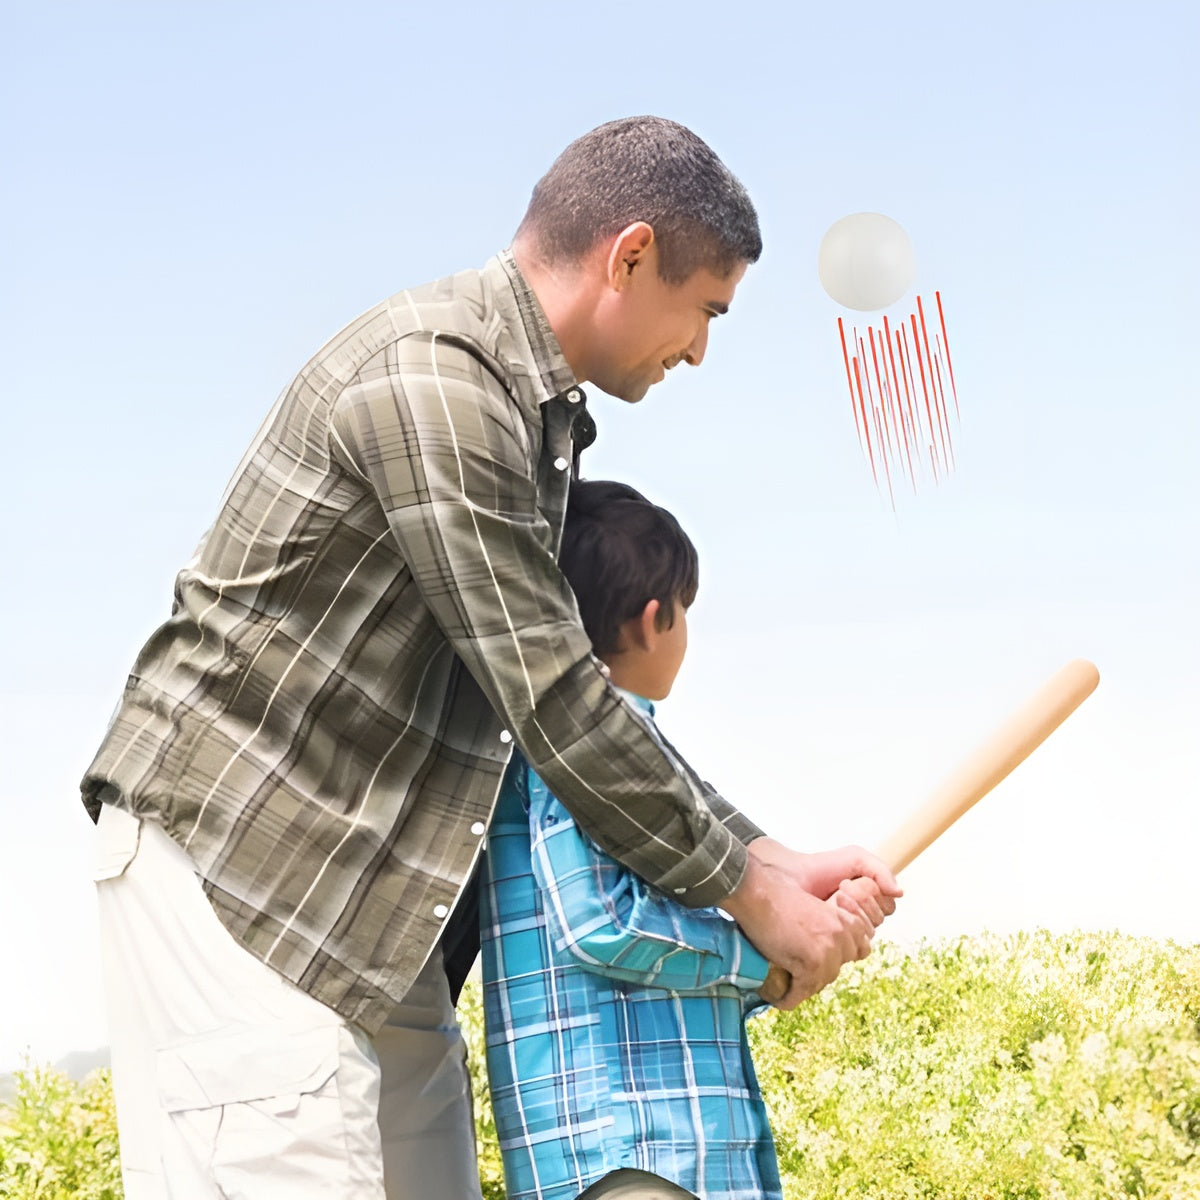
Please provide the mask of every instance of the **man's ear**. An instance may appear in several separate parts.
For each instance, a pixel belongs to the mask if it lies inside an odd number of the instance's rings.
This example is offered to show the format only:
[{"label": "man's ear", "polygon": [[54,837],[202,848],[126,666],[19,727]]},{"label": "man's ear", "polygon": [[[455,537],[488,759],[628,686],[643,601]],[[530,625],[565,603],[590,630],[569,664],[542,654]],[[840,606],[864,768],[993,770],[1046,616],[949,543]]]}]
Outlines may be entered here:
[{"label": "man's ear", "polygon": [[607,261],[607,281],[614,290],[623,290],[633,278],[636,269],[645,262],[654,243],[654,230],[647,222],[637,221],[628,226],[614,238],[611,244]]}]

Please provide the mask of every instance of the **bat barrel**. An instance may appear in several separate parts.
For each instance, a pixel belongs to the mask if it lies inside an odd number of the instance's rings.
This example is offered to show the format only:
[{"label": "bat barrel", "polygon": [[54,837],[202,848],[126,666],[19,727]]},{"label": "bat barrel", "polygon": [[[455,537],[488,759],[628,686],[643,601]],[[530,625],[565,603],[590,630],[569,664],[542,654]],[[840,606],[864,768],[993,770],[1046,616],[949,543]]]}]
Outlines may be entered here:
[{"label": "bat barrel", "polygon": [[1100,678],[1096,666],[1087,660],[1074,659],[1055,674],[944,782],[876,851],[895,873],[904,868],[1027,757],[1093,692]]}]

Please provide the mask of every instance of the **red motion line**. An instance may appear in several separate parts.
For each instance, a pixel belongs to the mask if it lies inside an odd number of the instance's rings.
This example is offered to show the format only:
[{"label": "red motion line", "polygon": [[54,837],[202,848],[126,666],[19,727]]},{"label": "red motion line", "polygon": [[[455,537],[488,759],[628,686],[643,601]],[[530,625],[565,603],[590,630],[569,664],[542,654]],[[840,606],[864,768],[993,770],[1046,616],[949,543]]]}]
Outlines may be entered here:
[{"label": "red motion line", "polygon": [[879,407],[887,440],[887,447],[889,455],[896,453],[892,448],[892,437],[887,409],[887,400],[885,387],[880,372],[873,327],[869,327],[868,333],[879,400]]},{"label": "red motion line", "polygon": [[854,388],[842,318],[838,316],[837,322],[843,353],[843,358],[849,390],[851,397],[856,428],[858,432],[861,449],[863,442],[863,429],[860,423],[858,407]]},{"label": "red motion line", "polygon": [[855,356],[853,363],[854,374],[858,389],[859,403],[862,407],[864,427],[866,434],[866,443],[874,482],[878,490],[878,480],[867,420],[865,404],[863,400],[863,390],[860,371],[859,357]]},{"label": "red motion line", "polygon": [[[930,348],[921,296],[917,295],[917,306],[921,324],[921,332],[929,365],[930,384],[933,389],[934,397],[934,403],[938,419],[938,429],[942,444],[944,462],[949,466],[949,456],[946,438],[946,432],[943,422],[943,415],[945,410],[944,399],[939,393],[937,383],[934,376],[934,357]],[[948,414],[944,423],[948,425]]]},{"label": "red motion line", "polygon": [[916,489],[915,474],[913,469],[907,423],[903,411],[900,406],[900,386],[897,374],[888,319],[885,313],[883,320],[883,343],[887,350],[887,361],[890,366],[890,377],[895,409],[904,440],[905,454],[908,466],[908,473],[915,495]]},{"label": "red motion line", "polygon": [[[886,454],[881,453],[881,459],[885,474],[891,507],[894,513],[895,509],[895,502],[890,473],[888,458]],[[879,407],[873,409],[876,423],[877,431],[882,439],[882,434],[879,430]]]},{"label": "red motion line", "polygon": [[855,336],[862,360],[862,375],[866,383],[866,394],[869,401],[874,422],[881,449],[880,460],[884,470],[892,509],[895,511],[895,504],[890,472],[889,455],[886,448],[887,444],[880,421],[880,407],[875,402],[874,394],[871,387],[870,375],[866,370],[866,363],[865,344],[855,328]]},{"label": "red motion line", "polygon": [[910,426],[912,428],[914,441],[918,441],[921,433],[918,413],[914,410],[910,382],[911,365],[906,362],[906,350],[901,341],[901,335],[904,330],[903,326],[893,334],[899,355],[900,366],[903,382],[906,404],[908,411]]},{"label": "red motion line", "polygon": [[935,291],[935,298],[937,305],[942,337],[942,344],[945,352],[954,401],[956,406],[956,416],[961,423],[961,416],[958,403],[956,385],[946,329],[940,292]]},{"label": "red motion line", "polygon": [[[951,432],[949,428],[948,417],[948,413],[946,418],[947,430],[947,440],[949,451],[951,468],[957,467],[953,448]],[[943,406],[944,404],[944,386],[942,382],[940,363],[940,359],[935,359],[933,365],[935,369],[937,376],[938,387],[943,398]]]},{"label": "red motion line", "polygon": [[[934,454],[934,438],[936,427],[932,414],[929,396],[929,389],[926,381],[924,363],[922,358],[919,334],[917,327],[917,318],[914,313],[910,318],[914,336],[913,341],[919,368],[921,385],[924,398],[929,430],[931,458]],[[934,470],[935,478],[937,473],[935,464]],[[905,337],[907,345],[907,331]]]}]

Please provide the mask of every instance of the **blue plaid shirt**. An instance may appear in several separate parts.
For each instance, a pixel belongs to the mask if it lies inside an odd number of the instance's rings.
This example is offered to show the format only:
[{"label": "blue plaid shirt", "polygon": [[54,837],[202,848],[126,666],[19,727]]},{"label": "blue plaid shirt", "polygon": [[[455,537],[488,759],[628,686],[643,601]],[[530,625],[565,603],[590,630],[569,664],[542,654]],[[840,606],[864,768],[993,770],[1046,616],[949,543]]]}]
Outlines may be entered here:
[{"label": "blue plaid shirt", "polygon": [[487,842],[481,912],[488,1074],[510,1200],[573,1200],[582,1189],[619,1167],[637,1167],[670,1180],[708,1200],[780,1200],[782,1194],[773,1141],[746,1039],[745,1018],[762,1004],[757,995],[769,965],[719,909],[686,909],[646,884],[594,846],[519,753],[515,754],[506,775]]}]

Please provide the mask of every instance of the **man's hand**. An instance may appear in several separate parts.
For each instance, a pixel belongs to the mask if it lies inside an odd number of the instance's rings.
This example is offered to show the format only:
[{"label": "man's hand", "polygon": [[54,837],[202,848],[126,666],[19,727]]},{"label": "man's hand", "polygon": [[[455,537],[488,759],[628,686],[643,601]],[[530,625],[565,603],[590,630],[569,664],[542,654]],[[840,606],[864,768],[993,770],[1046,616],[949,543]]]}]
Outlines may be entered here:
[{"label": "man's hand", "polygon": [[[808,854],[792,850],[774,839],[763,837],[750,842],[748,853],[761,861],[781,868],[794,876],[805,890],[821,899],[827,899],[835,893],[843,881],[864,877],[874,880],[883,896],[894,898],[901,896],[902,891],[894,875],[882,860],[861,847],[849,846],[825,852]],[[895,911],[893,902],[886,914]]]},{"label": "man's hand", "polygon": [[844,964],[867,956],[875,929],[895,908],[895,898],[902,893],[891,872],[874,856],[856,846],[811,856],[792,851],[765,837],[750,844],[746,874],[738,888],[722,905],[736,920],[754,946],[773,963],[791,973],[791,987],[783,997],[773,1002],[781,1009],[791,1009],[835,979]]}]

